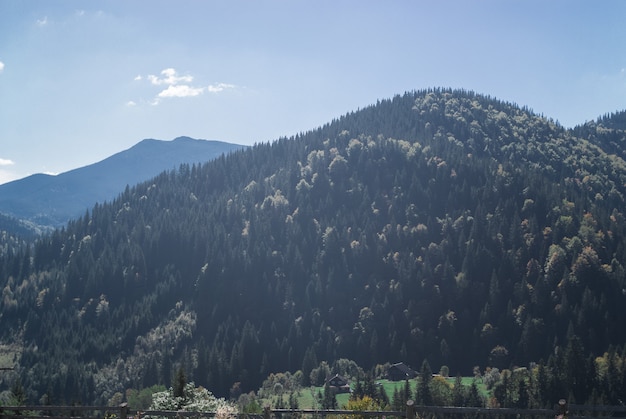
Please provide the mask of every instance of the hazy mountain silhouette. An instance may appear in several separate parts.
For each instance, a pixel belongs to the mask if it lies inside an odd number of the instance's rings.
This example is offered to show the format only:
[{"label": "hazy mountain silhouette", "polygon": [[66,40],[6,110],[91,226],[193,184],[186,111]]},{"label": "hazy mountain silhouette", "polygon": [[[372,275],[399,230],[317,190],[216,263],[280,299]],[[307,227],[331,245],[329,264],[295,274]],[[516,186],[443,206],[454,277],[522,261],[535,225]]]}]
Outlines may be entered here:
[{"label": "hazy mountain silhouette", "polygon": [[176,169],[180,164],[204,163],[221,155],[245,147],[240,145],[218,141],[198,140],[187,137],[179,137],[171,141],[145,139],[129,149],[118,153],[99,162],[57,175],[35,174],[19,180],[0,185],[0,212],[11,216],[19,220],[28,221],[44,228],[62,226],[69,220],[81,215],[96,203],[112,200],[128,186],[147,180],[166,170]]}]

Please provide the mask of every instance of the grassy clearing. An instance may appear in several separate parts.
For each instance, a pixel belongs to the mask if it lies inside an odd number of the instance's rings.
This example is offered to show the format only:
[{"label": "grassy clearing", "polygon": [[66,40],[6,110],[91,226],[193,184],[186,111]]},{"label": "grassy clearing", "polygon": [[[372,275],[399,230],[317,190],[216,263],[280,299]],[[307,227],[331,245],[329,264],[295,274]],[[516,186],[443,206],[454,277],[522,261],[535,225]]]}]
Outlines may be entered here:
[{"label": "grassy clearing", "polygon": [[[377,380],[376,383],[382,385],[388,397],[389,397],[391,400],[396,389],[403,390],[405,385],[404,381]],[[479,392],[483,397],[487,397],[489,394],[489,392],[481,380],[477,381],[477,385]],[[469,388],[474,380],[474,377],[461,377],[461,382],[464,387]],[[409,382],[412,394],[415,394],[416,390],[417,383],[418,379],[409,380]],[[450,386],[454,386],[456,378],[454,377],[447,377],[446,380]]]},{"label": "grassy clearing", "polygon": [[[298,396],[298,406],[302,409],[311,409],[320,408],[317,396],[319,392],[323,393],[324,387],[310,387],[301,389]],[[396,389],[401,390],[404,388],[405,382],[401,381],[377,380],[376,383],[382,386],[390,400],[391,400]],[[341,408],[347,404],[350,395],[346,393],[336,395],[338,408]],[[477,384],[479,392],[483,397],[487,397],[489,393],[483,383],[479,380]],[[469,387],[474,380],[474,377],[462,377],[462,386]],[[412,394],[415,394],[417,383],[417,379],[409,380],[409,382]],[[450,377],[445,379],[452,387],[455,382],[455,377]],[[287,400],[289,396],[285,396],[284,399]]]}]

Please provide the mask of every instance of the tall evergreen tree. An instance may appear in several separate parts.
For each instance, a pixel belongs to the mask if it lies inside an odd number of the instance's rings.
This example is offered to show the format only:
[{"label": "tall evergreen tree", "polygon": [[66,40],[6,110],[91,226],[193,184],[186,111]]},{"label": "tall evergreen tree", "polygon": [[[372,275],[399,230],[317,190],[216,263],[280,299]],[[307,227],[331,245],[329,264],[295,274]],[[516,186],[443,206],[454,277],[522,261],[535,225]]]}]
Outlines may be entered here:
[{"label": "tall evergreen tree", "polygon": [[416,394],[416,402],[421,405],[425,405],[427,406],[432,405],[432,397],[430,388],[430,384],[432,380],[432,371],[428,362],[426,359],[424,359],[420,370],[419,377]]},{"label": "tall evergreen tree", "polygon": [[183,398],[186,396],[184,392],[187,381],[186,374],[181,366],[177,371],[173,386],[173,396]]}]

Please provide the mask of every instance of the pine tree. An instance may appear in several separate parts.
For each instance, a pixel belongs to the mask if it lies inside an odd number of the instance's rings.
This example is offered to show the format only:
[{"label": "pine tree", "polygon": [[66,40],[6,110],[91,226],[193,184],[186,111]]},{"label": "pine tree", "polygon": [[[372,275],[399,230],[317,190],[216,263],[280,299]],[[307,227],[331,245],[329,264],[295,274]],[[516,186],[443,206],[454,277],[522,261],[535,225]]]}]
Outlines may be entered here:
[{"label": "pine tree", "polygon": [[181,366],[177,371],[176,376],[173,387],[173,393],[174,397],[178,397],[183,398],[185,397],[185,391],[184,393],[186,382],[187,384],[187,379],[184,371]]},{"label": "pine tree", "polygon": [[310,383],[310,373],[318,364],[315,351],[312,347],[306,350],[302,364],[301,369],[303,373],[303,381],[304,379],[303,385],[307,387]]},{"label": "pine tree", "polygon": [[425,359],[422,364],[419,376],[418,384],[416,394],[416,401],[419,405],[423,405],[427,406],[432,405],[432,398],[430,388],[430,383],[432,379],[432,371],[429,364],[427,360]]},{"label": "pine tree", "polygon": [[385,389],[382,385],[378,386],[377,387],[377,397],[375,397],[375,400],[379,406],[383,409],[385,409],[390,405],[390,401],[387,393]]},{"label": "pine tree", "polygon": [[472,407],[482,407],[483,405],[483,401],[478,389],[478,387],[475,380],[473,380],[470,386],[468,393],[467,402],[467,406]]},{"label": "pine tree", "polygon": [[403,391],[402,394],[403,405],[405,405],[408,400],[411,400],[412,396],[411,392],[410,383],[408,379],[405,380]]},{"label": "pine tree", "polygon": [[453,389],[452,400],[454,406],[465,406],[464,388],[462,384],[462,377],[458,374],[455,379],[454,385]]},{"label": "pine tree", "polygon": [[324,385],[324,390],[322,402],[322,408],[330,410],[338,408],[337,407],[337,401],[335,395],[335,393],[328,383],[326,383],[325,387]]},{"label": "pine tree", "polygon": [[518,382],[518,387],[517,391],[518,395],[517,403],[516,404],[518,408],[525,409],[529,408],[529,402],[530,402],[528,385],[526,383],[524,377],[519,377]]}]

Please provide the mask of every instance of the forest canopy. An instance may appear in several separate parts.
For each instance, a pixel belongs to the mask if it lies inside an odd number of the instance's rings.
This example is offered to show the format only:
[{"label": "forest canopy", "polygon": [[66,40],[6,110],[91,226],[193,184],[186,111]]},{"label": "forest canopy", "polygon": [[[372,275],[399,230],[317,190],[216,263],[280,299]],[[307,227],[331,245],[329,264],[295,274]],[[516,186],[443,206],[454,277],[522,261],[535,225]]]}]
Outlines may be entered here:
[{"label": "forest canopy", "polygon": [[525,108],[463,90],[430,89],[400,95],[344,116],[309,132],[234,152],[203,165],[183,165],[124,191],[113,202],[96,205],[85,215],[28,245],[9,245],[1,255],[0,341],[12,349],[14,366],[30,400],[48,399],[68,402],[105,403],[115,392],[171,384],[173,372],[182,367],[190,380],[223,397],[238,382],[243,391],[255,390],[271,372],[301,371],[306,382],[321,360],[351,359],[367,371],[380,364],[400,361],[419,366],[426,358],[435,370],[445,364],[452,374],[471,375],[475,366],[503,369],[545,361],[576,338],[582,359],[601,357],[626,343],[626,309],[624,196],[626,192],[625,136],[621,112],[570,130]]}]

